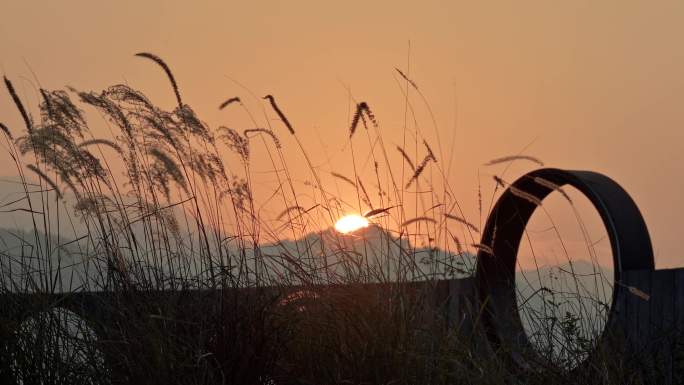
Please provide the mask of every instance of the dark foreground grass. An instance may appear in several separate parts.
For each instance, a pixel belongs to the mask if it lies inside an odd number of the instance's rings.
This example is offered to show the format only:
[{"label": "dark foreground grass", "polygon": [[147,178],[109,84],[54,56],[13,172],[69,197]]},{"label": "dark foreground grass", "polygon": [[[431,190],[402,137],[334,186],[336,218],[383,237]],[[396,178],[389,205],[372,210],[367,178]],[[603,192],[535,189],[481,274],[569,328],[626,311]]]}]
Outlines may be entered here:
[{"label": "dark foreground grass", "polygon": [[[46,384],[76,383],[213,384],[301,384],[588,383],[629,383],[638,381],[621,357],[606,355],[602,367],[580,372],[569,370],[593,349],[592,338],[601,324],[602,312],[579,309],[592,318],[584,323],[577,317],[531,322],[549,338],[534,368],[523,370],[505,365],[487,346],[477,330],[478,308],[471,309],[475,323],[467,331],[445,321],[444,308],[433,301],[435,281],[472,274],[472,251],[478,249],[478,228],[463,216],[440,160],[417,130],[403,130],[414,142],[397,148],[403,163],[392,166],[375,116],[367,103],[357,102],[350,128],[350,147],[356,139],[376,143],[367,155],[375,166],[367,182],[358,174],[348,177],[332,171],[333,177],[353,187],[357,202],[347,202],[334,193],[311,162],[292,124],[271,94],[264,98],[279,123],[272,128],[266,111],[262,126],[252,117],[253,126],[239,131],[224,127],[212,130],[182,100],[180,89],[169,67],[155,55],[144,53],[137,55],[160,66],[168,77],[178,104],[171,111],[157,107],[141,92],[126,85],[116,85],[99,92],[39,89],[42,100],[35,110],[25,106],[8,78],[5,85],[24,122],[24,128],[1,126],[5,149],[14,163],[19,194],[1,203],[6,212],[21,213],[31,226],[26,232],[8,231],[16,246],[2,254],[0,288],[4,310],[32,304],[18,317],[2,319],[1,383]],[[286,210],[266,215],[254,197],[249,153],[256,145],[265,147],[277,185],[271,198]],[[354,238],[323,230],[345,211],[367,212],[384,235],[372,239]],[[302,185],[294,181],[277,132],[292,136],[307,162],[313,181]],[[91,292],[101,296],[101,314],[76,316],[57,295]],[[109,138],[94,137],[85,109],[100,113],[111,133]],[[253,117],[238,96],[225,101],[220,108],[240,108]],[[519,155],[495,160],[494,164],[538,159]],[[420,90],[402,71],[406,93]],[[35,294],[29,301],[21,294]],[[307,200],[299,191],[307,188]]]}]

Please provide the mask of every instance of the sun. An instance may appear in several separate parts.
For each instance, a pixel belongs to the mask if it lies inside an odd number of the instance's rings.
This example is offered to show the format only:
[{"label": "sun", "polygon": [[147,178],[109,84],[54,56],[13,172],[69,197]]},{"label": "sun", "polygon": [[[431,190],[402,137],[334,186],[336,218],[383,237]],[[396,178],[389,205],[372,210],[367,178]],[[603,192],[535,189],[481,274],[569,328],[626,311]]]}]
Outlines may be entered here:
[{"label": "sun", "polygon": [[335,224],[335,229],[339,232],[344,234],[349,233],[368,226],[369,224],[368,220],[364,217],[356,214],[351,214],[343,217],[338,220]]}]

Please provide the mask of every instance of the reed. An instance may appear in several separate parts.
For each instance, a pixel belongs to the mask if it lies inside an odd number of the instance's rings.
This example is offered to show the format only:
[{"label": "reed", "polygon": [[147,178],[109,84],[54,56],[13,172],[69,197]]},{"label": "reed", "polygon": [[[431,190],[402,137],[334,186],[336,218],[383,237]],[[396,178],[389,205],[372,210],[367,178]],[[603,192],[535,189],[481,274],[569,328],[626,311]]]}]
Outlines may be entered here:
[{"label": "reed", "polygon": [[[295,181],[283,144],[270,128],[267,116],[247,128],[215,128],[205,123],[183,99],[171,67],[155,54],[143,52],[135,55],[154,62],[165,72],[178,105],[170,111],[155,105],[144,93],[127,85],[114,85],[101,91],[41,90],[42,102],[29,110],[5,76],[5,87],[26,127],[21,133],[1,124],[19,183],[18,198],[2,202],[3,214],[22,212],[33,226],[25,233],[13,232],[2,240],[16,239],[19,246],[0,258],[0,294],[48,294],[105,293],[112,300],[108,321],[80,318],[54,302],[37,303],[23,323],[0,321],[0,379],[9,383],[284,384],[393,383],[397,384],[494,383],[574,383],[581,380],[618,383],[629,375],[616,371],[599,378],[579,378],[550,359],[571,356],[551,349],[537,353],[550,360],[526,378],[474,350],[465,330],[443,327],[443,308],[426,306],[428,295],[405,289],[422,281],[430,289],[437,280],[473,275],[475,252],[494,254],[490,246],[478,244],[472,235],[480,230],[460,212],[460,203],[427,140],[416,138],[416,148],[427,153],[416,166],[402,146],[396,148],[413,173],[406,184],[396,178],[379,129],[358,132],[379,145],[351,160],[367,158],[376,179],[366,187],[357,173],[351,178],[332,170],[322,178],[305,152],[306,164],[316,183]],[[261,142],[273,168],[266,173],[275,177],[265,200],[254,189],[260,183],[248,160],[260,144],[252,139],[263,134],[272,140]],[[565,336],[560,347],[578,358],[592,348],[580,319],[562,318]],[[330,230],[331,219],[350,209],[361,210],[362,202],[368,206],[364,216],[374,222],[366,229],[346,236]],[[349,128],[350,141],[361,124],[377,128],[378,121],[366,102],[359,102]],[[110,138],[95,137],[83,108],[97,110],[114,131]],[[349,184],[356,192],[357,205],[329,192],[330,178]],[[304,152],[292,125],[270,94],[265,98],[300,147],[293,150]],[[425,197],[403,200],[405,191],[420,179],[428,184]],[[490,164],[535,159],[521,155],[492,160]],[[511,188],[510,192],[535,204],[542,204],[528,193]],[[557,337],[556,330],[540,320],[541,335]],[[225,100],[219,109],[238,103],[248,111],[239,95]],[[566,195],[548,180],[534,180],[539,184]],[[495,189],[508,186],[501,177],[495,175]],[[418,91],[418,85],[397,68],[399,74]],[[537,320],[549,319],[547,312],[536,316]],[[167,301],[158,293],[174,293]],[[480,185],[477,200],[482,213]]]}]

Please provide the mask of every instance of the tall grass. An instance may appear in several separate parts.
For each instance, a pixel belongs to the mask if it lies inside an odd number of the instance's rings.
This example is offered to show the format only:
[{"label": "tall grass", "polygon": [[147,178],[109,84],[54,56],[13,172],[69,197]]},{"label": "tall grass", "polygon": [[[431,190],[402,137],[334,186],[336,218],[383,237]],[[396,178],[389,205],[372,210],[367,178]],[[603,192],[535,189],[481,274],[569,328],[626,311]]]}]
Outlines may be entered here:
[{"label": "tall grass", "polygon": [[[231,384],[344,383],[500,383],[522,378],[500,364],[457,325],[445,329],[443,304],[432,300],[437,280],[472,275],[474,252],[488,245],[478,245],[478,227],[463,214],[442,164],[418,131],[405,131],[416,140],[414,155],[407,147],[397,147],[411,174],[393,172],[376,118],[366,102],[356,102],[348,140],[353,153],[355,141],[379,142],[367,153],[373,179],[365,183],[355,161],[363,158],[356,152],[352,178],[331,169],[332,175],[354,190],[357,202],[348,202],[327,183],[312,164],[291,123],[272,95],[266,95],[261,123],[243,103],[250,95],[228,98],[219,108],[240,108],[252,118],[253,127],[211,129],[181,98],[181,88],[168,65],[155,54],[139,53],[160,67],[168,77],[178,105],[168,111],[155,105],[145,94],[127,85],[115,85],[101,91],[39,90],[42,100],[34,110],[25,106],[8,78],[5,86],[25,125],[22,129],[1,125],[4,147],[14,164],[20,193],[16,200],[3,203],[8,212],[22,211],[31,222],[31,231],[7,233],[29,247],[3,255],[0,289],[4,308],[17,310],[20,317],[4,317],[0,330],[3,344],[0,378],[10,383],[227,383]],[[269,198],[285,209],[270,215],[255,198],[250,158],[254,146],[263,146],[278,186]],[[315,183],[297,183],[278,134],[285,129],[296,141]],[[326,229],[345,211],[364,212],[375,223],[366,230],[346,236]],[[89,294],[102,311],[75,315],[66,310],[69,294]],[[573,381],[565,369],[553,365],[524,381]],[[98,111],[112,132],[109,138],[96,137],[85,111]],[[580,335],[573,317],[563,325],[570,335]],[[404,93],[418,86],[399,70],[408,83]],[[516,157],[493,160],[492,164],[515,161]],[[402,199],[414,195],[415,206]],[[427,282],[419,291],[413,281]],[[594,347],[578,344],[585,351]]]}]

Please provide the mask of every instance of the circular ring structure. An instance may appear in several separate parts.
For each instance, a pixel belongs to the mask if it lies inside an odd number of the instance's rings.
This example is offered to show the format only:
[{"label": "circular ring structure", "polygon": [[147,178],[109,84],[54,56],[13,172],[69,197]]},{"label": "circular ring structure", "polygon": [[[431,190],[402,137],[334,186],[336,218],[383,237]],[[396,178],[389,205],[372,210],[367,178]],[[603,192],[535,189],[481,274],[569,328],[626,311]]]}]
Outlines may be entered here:
[{"label": "circular ring structure", "polygon": [[528,222],[541,200],[563,185],[573,186],[589,199],[600,215],[609,237],[613,256],[614,280],[613,298],[606,326],[615,324],[614,308],[617,297],[624,291],[619,284],[622,272],[630,270],[654,270],[654,262],[651,241],[645,222],[636,204],[622,187],[611,179],[601,174],[587,171],[574,171],[546,168],[530,172],[514,182],[499,198],[488,219],[482,236],[481,247],[478,252],[476,278],[483,310],[482,319],[487,338],[496,352],[506,351],[510,363],[522,369],[530,366],[523,357],[534,351],[523,328],[516,303],[515,272],[518,250]]}]

